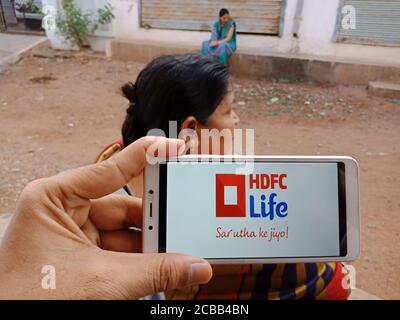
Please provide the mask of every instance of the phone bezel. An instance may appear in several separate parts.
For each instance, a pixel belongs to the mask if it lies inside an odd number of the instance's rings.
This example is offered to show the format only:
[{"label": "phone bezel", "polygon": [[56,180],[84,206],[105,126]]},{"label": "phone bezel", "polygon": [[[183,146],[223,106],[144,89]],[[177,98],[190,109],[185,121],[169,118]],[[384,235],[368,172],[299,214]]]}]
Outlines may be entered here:
[{"label": "phone bezel", "polygon": [[[341,256],[293,257],[238,258],[228,258],[206,259],[212,263],[279,263],[302,262],[337,261],[352,261],[358,258],[360,253],[359,214],[358,165],[354,158],[343,156],[215,156],[205,155],[203,156],[183,156],[176,159],[172,159],[169,161],[198,162],[216,161],[235,162],[328,162],[342,163],[345,169],[344,170],[344,185],[340,186],[340,183],[343,179],[339,179],[338,188],[344,188],[343,192],[339,191],[339,195],[346,197],[339,200],[340,211],[344,209],[344,223],[346,231],[345,244],[341,244]],[[160,168],[160,164],[147,166],[145,170],[144,181],[144,200],[143,204],[144,208],[143,229],[143,252],[166,252],[162,248],[166,230],[166,216],[158,213],[164,211],[166,193],[164,189],[166,186],[166,177],[162,175],[166,172]],[[339,230],[343,232],[343,220]],[[343,170],[338,170],[338,175],[343,174]],[[149,194],[150,190],[153,190],[153,194]]]}]

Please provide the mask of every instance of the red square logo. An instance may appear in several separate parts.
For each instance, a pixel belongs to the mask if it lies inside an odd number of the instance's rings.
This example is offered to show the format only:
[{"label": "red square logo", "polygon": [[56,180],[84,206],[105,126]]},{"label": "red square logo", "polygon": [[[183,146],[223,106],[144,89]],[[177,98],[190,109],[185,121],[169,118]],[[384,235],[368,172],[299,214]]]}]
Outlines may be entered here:
[{"label": "red square logo", "polygon": [[[245,175],[225,174],[216,174],[216,217],[246,217],[245,185]],[[234,190],[235,194],[233,195],[235,199],[234,204],[230,203],[226,203],[226,193],[227,187],[234,187],[230,190]]]}]

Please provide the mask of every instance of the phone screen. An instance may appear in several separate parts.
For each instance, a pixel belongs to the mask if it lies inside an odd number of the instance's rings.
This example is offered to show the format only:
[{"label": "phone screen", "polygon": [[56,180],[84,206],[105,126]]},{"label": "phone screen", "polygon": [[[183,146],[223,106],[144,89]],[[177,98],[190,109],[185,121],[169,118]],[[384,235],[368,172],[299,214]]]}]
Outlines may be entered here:
[{"label": "phone screen", "polygon": [[340,257],[347,255],[346,231],[345,180],[345,165],[341,162],[324,163],[308,162],[252,162],[250,171],[247,167],[250,163],[230,162],[198,162],[194,163],[176,162],[168,162],[160,166],[160,203],[159,244],[160,252],[179,252],[211,259],[250,258]]}]

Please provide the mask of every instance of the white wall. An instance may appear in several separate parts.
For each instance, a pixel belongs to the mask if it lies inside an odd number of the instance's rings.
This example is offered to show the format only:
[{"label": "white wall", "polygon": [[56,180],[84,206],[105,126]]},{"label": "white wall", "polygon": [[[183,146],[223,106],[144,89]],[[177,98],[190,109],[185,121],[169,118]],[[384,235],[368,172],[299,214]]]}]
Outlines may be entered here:
[{"label": "white wall", "polygon": [[[238,35],[238,50],[242,52],[254,53],[262,55],[277,55],[308,56],[318,59],[349,60],[357,62],[370,62],[376,64],[400,65],[400,47],[384,47],[336,43],[332,41],[338,12],[339,0],[304,0],[298,38],[293,37],[293,26],[298,0],[286,0],[286,6],[283,29],[283,33],[281,37],[247,35]],[[139,0],[108,0],[114,8],[115,19],[112,24],[111,29],[112,35],[118,38],[146,41],[154,41],[160,43],[172,43],[176,45],[199,47],[202,41],[209,37],[209,32],[203,32],[152,29],[146,30],[139,27]],[[101,2],[106,0],[95,0],[97,6]]]},{"label": "white wall", "polygon": [[[47,35],[53,48],[58,49],[63,49],[67,50],[72,49],[78,50],[78,47],[71,47],[71,43],[63,38],[55,24],[55,19],[58,12],[62,10],[61,0],[42,0],[43,9],[42,10],[45,15],[44,20],[44,27]],[[105,40],[114,36],[114,22],[106,25],[101,25],[95,33],[94,36],[90,36],[89,39],[91,45],[94,50],[103,51],[105,50]],[[93,12],[102,7],[109,1],[106,0],[93,0],[89,1],[85,0],[75,0],[75,3],[85,12]]]},{"label": "white wall", "polygon": [[[361,61],[369,61],[375,63],[379,63],[395,65],[400,65],[400,47],[393,47],[373,46],[349,44],[337,43],[332,41],[334,31],[336,22],[336,18],[339,4],[339,0],[304,0],[303,15],[303,20],[300,25],[299,40],[299,48],[301,53],[327,57],[355,59]],[[290,2],[296,0],[287,0]]]},{"label": "white wall", "polygon": [[114,35],[115,37],[124,38],[130,38],[135,33],[139,30],[139,6],[137,0],[111,0],[110,3],[115,9],[114,13],[115,19],[113,23]]}]

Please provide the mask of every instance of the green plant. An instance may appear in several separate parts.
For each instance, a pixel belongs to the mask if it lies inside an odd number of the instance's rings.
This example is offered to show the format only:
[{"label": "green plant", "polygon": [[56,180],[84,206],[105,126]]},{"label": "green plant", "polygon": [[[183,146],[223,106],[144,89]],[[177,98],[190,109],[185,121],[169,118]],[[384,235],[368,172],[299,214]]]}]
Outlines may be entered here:
[{"label": "green plant", "polygon": [[25,12],[37,13],[41,13],[41,11],[37,5],[35,4],[33,0],[28,0],[26,4],[26,7],[27,11]]},{"label": "green plant", "polygon": [[24,13],[36,13],[40,14],[41,12],[40,8],[35,4],[33,0],[29,0],[25,3],[21,3],[15,4],[17,10]]},{"label": "green plant", "polygon": [[102,8],[99,9],[95,12],[83,13],[81,9],[75,4],[73,0],[63,0],[63,11],[58,14],[56,18],[56,24],[59,31],[64,38],[80,48],[89,47],[88,35],[93,33],[98,29],[100,25],[104,25],[110,22],[114,17],[112,5],[107,4]]}]

